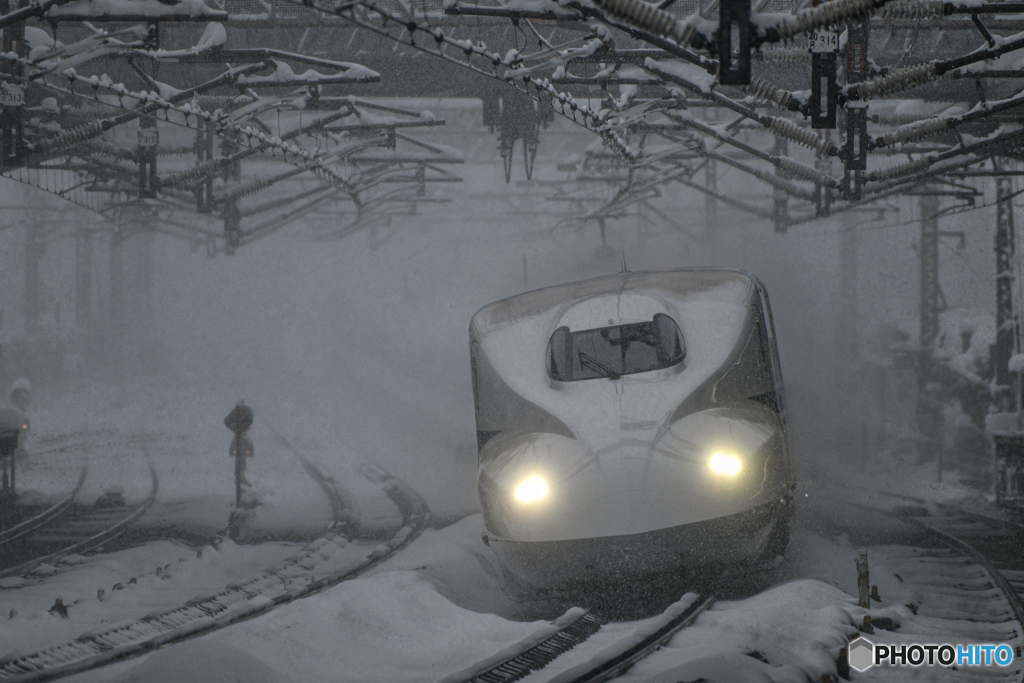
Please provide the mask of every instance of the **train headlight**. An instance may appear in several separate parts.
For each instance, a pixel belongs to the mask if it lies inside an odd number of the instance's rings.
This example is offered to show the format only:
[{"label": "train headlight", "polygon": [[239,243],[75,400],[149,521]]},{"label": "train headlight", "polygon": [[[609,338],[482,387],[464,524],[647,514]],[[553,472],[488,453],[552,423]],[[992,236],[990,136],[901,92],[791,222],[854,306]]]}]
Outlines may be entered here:
[{"label": "train headlight", "polygon": [[730,477],[737,476],[742,469],[742,460],[736,455],[732,453],[721,451],[716,451],[709,457],[709,467],[713,473]]},{"label": "train headlight", "polygon": [[516,500],[521,503],[533,503],[541,501],[546,498],[549,492],[549,488],[545,479],[537,475],[532,475],[521,481],[515,489],[513,495]]}]

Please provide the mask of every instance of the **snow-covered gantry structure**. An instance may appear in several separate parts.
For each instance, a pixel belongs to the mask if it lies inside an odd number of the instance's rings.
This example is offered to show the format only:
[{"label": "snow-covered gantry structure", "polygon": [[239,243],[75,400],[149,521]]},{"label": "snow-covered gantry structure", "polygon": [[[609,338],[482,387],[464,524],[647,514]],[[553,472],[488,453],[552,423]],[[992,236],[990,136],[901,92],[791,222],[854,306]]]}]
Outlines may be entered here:
[{"label": "snow-covered gantry structure", "polygon": [[376,220],[392,206],[429,201],[428,183],[459,180],[445,168],[462,161],[458,151],[419,143],[407,129],[445,124],[428,112],[381,106],[337,91],[380,81],[380,73],[359,64],[262,46],[231,47],[226,25],[231,15],[200,0],[75,0],[34,4],[0,16],[6,28],[2,168],[8,177],[39,187],[109,217],[129,233],[155,229],[207,245],[208,252],[231,251],[325,205],[348,204],[347,218],[333,226],[333,235]]}]

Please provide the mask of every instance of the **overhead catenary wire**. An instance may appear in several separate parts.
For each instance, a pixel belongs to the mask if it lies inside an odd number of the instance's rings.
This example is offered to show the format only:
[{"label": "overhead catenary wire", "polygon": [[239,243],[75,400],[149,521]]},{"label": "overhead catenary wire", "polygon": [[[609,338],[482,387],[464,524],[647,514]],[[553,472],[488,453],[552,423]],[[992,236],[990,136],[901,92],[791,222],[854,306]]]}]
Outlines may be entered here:
[{"label": "overhead catenary wire", "polygon": [[[594,110],[567,93],[557,90],[547,78],[540,79],[527,74],[521,75],[516,72],[515,56],[504,56],[492,51],[484,43],[453,39],[440,28],[429,24],[413,16],[401,16],[371,0],[351,2],[326,8],[318,6],[313,0],[283,0],[290,3],[313,9],[320,12],[339,16],[354,24],[371,32],[399,42],[404,42],[386,31],[384,27],[358,17],[353,11],[356,6],[361,6],[403,27],[403,32],[408,31],[410,36],[409,45],[418,50],[435,56],[485,76],[507,82],[528,96],[543,101],[538,93],[543,93],[552,101],[557,103],[555,110],[576,123],[596,132],[604,138],[611,148],[628,160],[635,161],[637,154],[624,139],[606,126],[610,113]],[[482,68],[471,62],[473,56],[483,57],[492,65],[493,72]],[[428,36],[434,41],[435,48],[416,41],[415,36],[417,31]],[[466,60],[456,58],[443,51],[446,46],[465,53]],[[533,85],[537,92],[533,93],[526,88],[526,84]],[[582,122],[575,117],[577,113],[583,118]],[[499,66],[507,71],[499,73]]]},{"label": "overhead catenary wire", "polygon": [[997,58],[1009,52],[1024,48],[1024,33],[1019,33],[1003,40],[993,47],[982,48],[962,56],[944,60],[933,60],[912,66],[893,69],[881,77],[847,85],[843,90],[843,94],[849,99],[864,100],[898,92],[933,81],[952,71],[980,62]]}]

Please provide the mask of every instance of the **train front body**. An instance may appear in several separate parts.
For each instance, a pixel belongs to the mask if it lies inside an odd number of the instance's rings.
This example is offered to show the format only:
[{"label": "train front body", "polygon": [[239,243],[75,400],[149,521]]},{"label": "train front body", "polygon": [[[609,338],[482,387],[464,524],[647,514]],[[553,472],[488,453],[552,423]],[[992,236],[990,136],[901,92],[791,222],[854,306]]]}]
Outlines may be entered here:
[{"label": "train front body", "polygon": [[658,574],[758,562],[785,549],[794,482],[787,449],[783,390],[767,294],[758,279],[735,270],[683,269],[670,271],[627,273],[543,289],[502,300],[479,310],[469,326],[479,454],[478,486],[485,526],[484,539],[493,550],[507,593],[521,599],[567,593],[594,585],[611,586]]}]

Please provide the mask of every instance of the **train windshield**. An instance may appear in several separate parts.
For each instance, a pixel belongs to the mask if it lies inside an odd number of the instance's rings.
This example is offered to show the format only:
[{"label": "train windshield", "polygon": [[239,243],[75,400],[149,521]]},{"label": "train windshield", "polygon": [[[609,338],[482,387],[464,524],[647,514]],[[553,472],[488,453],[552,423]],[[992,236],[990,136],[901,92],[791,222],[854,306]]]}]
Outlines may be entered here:
[{"label": "train windshield", "polygon": [[548,374],[553,379],[561,381],[575,381],[599,378],[617,379],[622,376],[666,368],[680,363],[685,358],[685,345],[677,324],[667,315],[658,313],[652,321],[572,332],[566,327],[560,327],[553,334],[548,346]]}]

